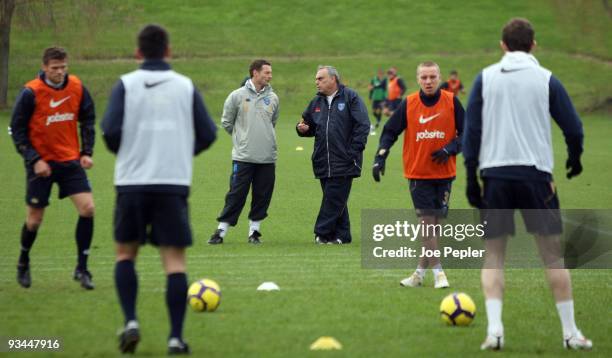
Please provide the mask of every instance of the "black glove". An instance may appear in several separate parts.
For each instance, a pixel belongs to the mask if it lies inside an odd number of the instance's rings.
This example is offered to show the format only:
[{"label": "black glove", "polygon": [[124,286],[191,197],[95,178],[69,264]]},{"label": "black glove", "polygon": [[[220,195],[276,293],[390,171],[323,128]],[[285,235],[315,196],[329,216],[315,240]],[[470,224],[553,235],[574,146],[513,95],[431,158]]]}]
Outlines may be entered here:
[{"label": "black glove", "polygon": [[469,204],[473,207],[482,208],[482,194],[479,182],[478,183],[478,178],[475,172],[471,174],[468,169],[467,179],[466,194]]},{"label": "black glove", "polygon": [[571,178],[579,175],[582,171],[583,170],[581,162],[579,157],[577,158],[569,158],[566,163],[566,169],[568,169],[567,175],[566,175],[568,179],[572,179]]},{"label": "black glove", "polygon": [[446,164],[450,156],[449,152],[444,148],[441,149],[436,151],[431,154],[431,157],[432,161],[436,163],[441,165]]},{"label": "black glove", "polygon": [[380,149],[375,157],[374,164],[372,168],[372,173],[373,177],[376,182],[380,182],[380,175],[384,175],[385,169],[385,164],[388,153],[389,152],[384,149]]}]

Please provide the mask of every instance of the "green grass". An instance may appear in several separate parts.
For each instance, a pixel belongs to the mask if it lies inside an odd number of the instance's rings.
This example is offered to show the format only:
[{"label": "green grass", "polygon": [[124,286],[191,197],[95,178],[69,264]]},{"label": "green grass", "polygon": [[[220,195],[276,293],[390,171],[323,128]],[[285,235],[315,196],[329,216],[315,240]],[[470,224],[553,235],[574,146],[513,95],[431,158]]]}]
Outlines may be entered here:
[{"label": "green grass", "polygon": [[[612,27],[601,1],[562,1],[556,0],[497,2],[482,0],[465,1],[459,4],[451,0],[429,2],[402,0],[381,3],[364,0],[342,0],[329,3],[320,1],[264,2],[248,2],[233,0],[218,2],[177,1],[93,0],[85,2],[61,0],[55,1],[51,11],[43,2],[24,3],[15,10],[19,17],[15,20],[14,51],[19,59],[38,56],[41,48],[54,41],[63,44],[80,56],[102,58],[127,57],[133,53],[133,45],[128,40],[134,39],[136,31],[146,22],[158,22],[166,25],[171,32],[175,51],[181,56],[215,57],[229,55],[280,55],[303,56],[315,55],[384,54],[410,55],[415,53],[432,52],[440,53],[489,52],[498,41],[503,24],[511,17],[527,17],[533,21],[539,42],[545,48],[564,52],[585,54],[608,59],[612,58],[612,40],[608,35]],[[76,28],[82,29],[76,37],[72,31]]]},{"label": "green grass", "polygon": [[[189,253],[189,279],[209,277],[219,282],[224,293],[219,311],[211,314],[188,313],[184,335],[197,355],[228,356],[317,356],[307,348],[318,336],[333,335],[345,346],[331,356],[436,356],[454,354],[475,354],[487,328],[478,270],[451,270],[448,275],[454,290],[465,291],[473,297],[479,310],[472,326],[462,329],[446,328],[437,317],[438,306],[445,293],[433,289],[429,272],[426,288],[415,290],[401,289],[398,283],[410,270],[361,270],[359,234],[361,208],[411,208],[411,203],[401,168],[399,144],[394,146],[382,184],[374,184],[367,169],[354,184],[349,205],[355,243],[347,247],[318,247],[312,244],[312,228],[320,203],[320,187],[312,174],[310,160],[312,140],[298,138],[293,127],[314,92],[313,76],[318,63],[337,65],[346,82],[365,97],[368,80],[377,66],[398,65],[411,90],[416,90],[413,72],[418,63],[429,58],[439,62],[444,72],[457,68],[468,87],[480,69],[501,57],[497,47],[500,26],[512,15],[526,16],[534,21],[540,46],[536,55],[542,64],[553,71],[567,87],[584,122],[585,136],[584,174],[570,182],[564,177],[565,145],[558,129],[554,126],[555,174],[563,208],[610,208],[612,168],[610,112],[589,112],[612,93],[610,77],[610,23],[599,1],[522,1],[506,2],[472,1],[459,7],[454,1],[439,1],[434,5],[421,2],[398,1],[388,9],[375,2],[293,3],[194,2],[59,1],[54,8],[55,31],[48,14],[14,19],[9,98],[13,102],[21,85],[35,75],[41,50],[51,42],[66,45],[72,54],[71,71],[81,77],[95,98],[98,118],[102,117],[110,88],[119,75],[137,67],[131,59],[134,34],[141,25],[152,20],[168,25],[177,59],[174,68],[192,77],[203,93],[210,112],[218,122],[225,96],[241,81],[253,56],[271,57],[274,70],[273,85],[281,100],[281,116],[277,129],[279,148],[276,187],[268,218],[262,226],[264,244],[258,248],[246,244],[247,222],[245,214],[221,248],[204,244],[216,226],[215,216],[221,211],[230,173],[231,137],[220,131],[218,143],[195,160],[194,183],[190,200],[192,224],[196,241]],[[0,336],[58,336],[64,338],[64,354],[72,356],[115,356],[115,332],[122,320],[113,284],[112,216],[114,203],[112,180],[114,160],[98,137],[94,168],[89,173],[96,203],[96,220],[91,265],[97,290],[85,293],[70,279],[75,260],[74,227],[77,217],[70,201],[52,200],[32,253],[33,286],[27,293],[14,282],[19,230],[25,214],[23,164],[7,135],[0,136],[0,181],[4,186],[0,200]],[[508,270],[504,316],[506,327],[507,354],[561,356],[560,325],[541,270]],[[144,338],[137,352],[142,355],[158,355],[164,352],[168,325],[163,296],[165,281],[157,253],[148,246],[142,250],[137,266],[140,280],[138,308]],[[610,270],[577,270],[573,272],[578,325],[595,343],[594,355],[611,355],[609,302],[612,298]],[[459,164],[450,206],[467,209],[463,169]],[[282,291],[263,294],[254,290],[262,281],[275,281]],[[364,163],[372,161],[379,136],[369,138]],[[19,14],[40,11],[45,2],[35,2],[32,8],[21,8]],[[8,127],[10,111],[0,111],[0,127]]]}]

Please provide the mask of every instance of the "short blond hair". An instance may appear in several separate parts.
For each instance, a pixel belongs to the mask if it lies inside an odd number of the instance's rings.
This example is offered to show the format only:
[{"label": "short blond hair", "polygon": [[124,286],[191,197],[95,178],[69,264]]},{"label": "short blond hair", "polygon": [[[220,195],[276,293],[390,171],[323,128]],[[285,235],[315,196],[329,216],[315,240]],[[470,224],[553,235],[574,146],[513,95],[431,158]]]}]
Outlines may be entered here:
[{"label": "short blond hair", "polygon": [[426,61],[419,64],[416,69],[416,74],[417,78],[419,76],[419,72],[422,67],[436,67],[439,75],[440,73],[440,69],[439,65],[435,62],[431,61]]}]

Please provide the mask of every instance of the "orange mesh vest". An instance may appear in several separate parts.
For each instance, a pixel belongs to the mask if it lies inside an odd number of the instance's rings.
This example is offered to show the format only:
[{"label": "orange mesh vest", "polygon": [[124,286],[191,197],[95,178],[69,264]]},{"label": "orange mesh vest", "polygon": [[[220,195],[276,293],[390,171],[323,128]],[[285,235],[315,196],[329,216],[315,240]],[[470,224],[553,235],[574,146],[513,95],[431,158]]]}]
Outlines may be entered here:
[{"label": "orange mesh vest", "polygon": [[67,87],[57,90],[50,87],[38,77],[24,85],[33,91],[35,98],[35,108],[29,123],[29,138],[32,145],[44,161],[64,161],[75,160],[80,157],[79,142],[77,131],[77,124],[82,94],[82,82],[75,76],[69,74]]},{"label": "orange mesh vest", "polygon": [[431,107],[425,106],[420,99],[419,92],[407,96],[407,108],[406,112],[407,126],[404,138],[403,152],[404,176],[410,179],[440,179],[456,177],[456,156],[451,156],[446,164],[441,165],[433,162],[431,158],[432,153],[442,148],[456,138],[453,93],[442,90],[438,103]]},{"label": "orange mesh vest", "polygon": [[399,98],[400,98],[401,93],[401,89],[398,84],[398,81],[399,77],[395,77],[395,78],[388,81],[388,85],[387,92],[388,92],[387,97],[388,100],[395,100]]},{"label": "orange mesh vest", "polygon": [[448,90],[454,94],[456,95],[459,93],[461,85],[461,81],[457,79],[450,79],[447,81],[448,85]]}]

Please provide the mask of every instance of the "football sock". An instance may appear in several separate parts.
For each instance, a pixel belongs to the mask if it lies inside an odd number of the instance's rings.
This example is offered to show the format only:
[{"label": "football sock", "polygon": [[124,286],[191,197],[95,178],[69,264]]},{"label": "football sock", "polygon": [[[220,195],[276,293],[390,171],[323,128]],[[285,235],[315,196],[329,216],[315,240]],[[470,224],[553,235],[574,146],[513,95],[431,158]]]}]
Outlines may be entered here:
[{"label": "football sock", "polygon": [[566,301],[555,303],[558,311],[562,326],[563,334],[565,337],[573,335],[578,329],[575,324],[574,309],[574,304],[573,300]]},{"label": "football sock", "polygon": [[422,280],[423,279],[424,279],[426,271],[426,268],[423,268],[419,266],[417,266],[416,272]]},{"label": "football sock", "polygon": [[128,329],[139,329],[139,325],[137,321],[135,320],[131,320],[126,323],[125,327],[126,331]]},{"label": "football sock", "polygon": [[443,272],[442,266],[439,262],[438,264],[432,267],[432,271],[435,277],[436,276],[438,275],[438,274]]},{"label": "football sock", "polygon": [[93,217],[86,217],[80,216],[77,223],[76,230],[76,237],[78,260],[77,268],[83,270],[87,270],[87,262],[93,234]]},{"label": "football sock", "polygon": [[133,320],[136,320],[136,313],[135,315],[137,293],[138,289],[138,279],[136,274],[134,261],[130,260],[123,260],[116,263],[115,268],[115,283],[119,299],[125,318],[126,323]]},{"label": "football sock", "polygon": [[29,252],[36,238],[37,234],[37,230],[31,231],[28,230],[26,224],[24,223],[21,233],[21,250],[19,260],[19,264],[29,264]]},{"label": "football sock", "polygon": [[249,225],[249,236],[251,236],[254,232],[255,231],[260,231],[260,227],[261,221],[254,221],[250,220]]},{"label": "football sock", "polygon": [[187,277],[185,273],[172,273],[167,276],[166,301],[169,313],[171,326],[171,330],[169,338],[177,338],[182,340],[182,332],[185,313],[187,302],[187,294],[188,288],[187,281]]},{"label": "football sock", "polygon": [[502,311],[502,299],[486,299],[485,304],[486,304],[486,308],[488,323],[487,334],[491,336],[503,336]]},{"label": "football sock", "polygon": [[229,223],[225,222],[219,222],[218,228],[216,228],[221,230],[220,235],[222,238],[225,237],[225,236],[227,232],[229,227]]}]

